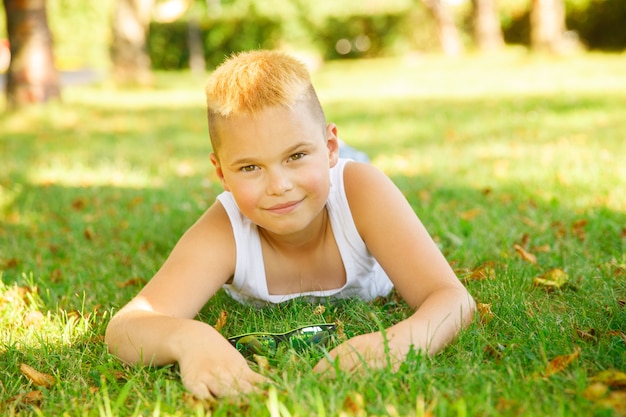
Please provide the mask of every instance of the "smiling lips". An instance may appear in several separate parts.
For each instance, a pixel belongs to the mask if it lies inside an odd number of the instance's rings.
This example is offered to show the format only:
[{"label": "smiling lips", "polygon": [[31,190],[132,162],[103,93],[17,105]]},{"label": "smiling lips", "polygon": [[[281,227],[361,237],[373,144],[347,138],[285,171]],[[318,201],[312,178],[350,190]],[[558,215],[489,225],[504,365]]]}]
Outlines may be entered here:
[{"label": "smiling lips", "polygon": [[268,211],[277,214],[287,214],[291,212],[297,208],[300,204],[302,200],[297,200],[279,204],[277,204],[266,209]]}]

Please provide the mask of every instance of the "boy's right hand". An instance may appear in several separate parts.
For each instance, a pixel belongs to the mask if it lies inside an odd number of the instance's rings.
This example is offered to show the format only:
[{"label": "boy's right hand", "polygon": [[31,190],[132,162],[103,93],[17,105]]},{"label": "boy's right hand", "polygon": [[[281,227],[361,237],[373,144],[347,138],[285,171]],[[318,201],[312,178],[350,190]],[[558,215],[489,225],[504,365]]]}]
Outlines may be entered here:
[{"label": "boy's right hand", "polygon": [[221,337],[212,339],[210,346],[202,343],[196,345],[188,346],[178,361],[183,384],[196,398],[203,399],[249,393],[258,390],[260,385],[270,382],[269,379],[253,371],[249,366],[245,358],[225,339]]}]

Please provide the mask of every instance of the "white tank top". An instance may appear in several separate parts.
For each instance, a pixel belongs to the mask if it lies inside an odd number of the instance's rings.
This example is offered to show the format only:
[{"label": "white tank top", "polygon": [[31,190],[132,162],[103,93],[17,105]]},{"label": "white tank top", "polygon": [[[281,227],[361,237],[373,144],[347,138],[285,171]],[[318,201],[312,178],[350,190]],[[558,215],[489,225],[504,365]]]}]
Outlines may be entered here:
[{"label": "white tank top", "polygon": [[278,303],[299,297],[305,297],[311,301],[320,301],[328,297],[339,298],[359,298],[366,301],[389,294],[393,286],[385,272],[368,250],[357,230],[350,210],[344,188],[343,171],[346,164],[349,160],[340,158],[336,166],[331,169],[331,185],[327,205],[331,226],[346,272],[346,284],[340,288],[328,290],[279,295],[269,294],[267,286],[261,244],[257,226],[244,216],[239,210],[231,193],[223,192],[217,198],[227,212],[233,229],[236,246],[236,266],[232,283],[222,287],[235,299],[241,302],[260,304],[265,302]]}]

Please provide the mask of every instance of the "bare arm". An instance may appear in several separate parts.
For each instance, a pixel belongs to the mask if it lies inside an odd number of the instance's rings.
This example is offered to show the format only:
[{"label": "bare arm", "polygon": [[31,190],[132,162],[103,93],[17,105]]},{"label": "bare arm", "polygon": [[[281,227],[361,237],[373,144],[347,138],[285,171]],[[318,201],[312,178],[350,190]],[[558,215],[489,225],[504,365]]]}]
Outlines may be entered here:
[{"label": "bare arm", "polygon": [[193,319],[206,302],[233,273],[235,260],[234,240],[227,216],[222,206],[217,202],[182,237],[160,270],[135,298],[120,310],[111,320],[106,330],[105,339],[111,352],[125,362],[160,365],[179,362],[183,383],[194,395],[203,398],[213,395],[222,395],[251,390],[255,384],[265,379],[252,371],[243,357],[211,326]]},{"label": "bare arm", "polygon": [[[331,352],[331,357],[338,357],[340,366],[345,369],[356,367],[364,360],[371,366],[384,366],[390,359],[397,366],[405,359],[411,347],[433,354],[439,351],[457,335],[461,328],[471,322],[475,308],[474,301],[461,283],[400,191],[385,175],[372,166],[353,163],[347,165],[344,177],[349,204],[357,227],[368,248],[385,270],[402,297],[416,311],[409,317],[385,330],[390,357],[386,358],[383,334],[379,332],[357,336],[344,343]],[[324,371],[332,365],[324,359],[316,367],[316,371]]]}]

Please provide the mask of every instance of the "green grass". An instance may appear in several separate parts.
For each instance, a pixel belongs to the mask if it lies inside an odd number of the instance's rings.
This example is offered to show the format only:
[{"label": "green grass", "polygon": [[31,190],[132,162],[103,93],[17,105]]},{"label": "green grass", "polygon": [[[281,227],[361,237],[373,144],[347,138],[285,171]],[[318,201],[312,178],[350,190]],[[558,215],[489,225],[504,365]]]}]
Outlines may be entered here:
[{"label": "green grass", "polygon": [[[12,115],[0,115],[0,409],[2,415],[130,416],[135,415],[316,415],[489,416],[493,415],[618,416],[619,386],[600,399],[586,400],[584,392],[601,370],[626,370],[626,71],[624,55],[584,55],[554,59],[530,57],[517,50],[500,56],[452,60],[434,57],[329,63],[313,75],[329,119],[338,124],[341,138],[370,154],[374,162],[395,180],[478,302],[490,305],[494,317],[477,321],[433,359],[414,354],[395,375],[386,370],[369,370],[357,376],[344,374],[321,380],[310,372],[315,358],[289,355],[274,360],[268,373],[277,386],[264,394],[201,404],[186,396],[175,367],[126,367],[107,354],[102,335],[112,313],[130,299],[158,268],[177,240],[221,190],[208,158],[210,150],[203,107],[203,79],[182,73],[158,74],[154,90],[116,91],[105,85],[67,88],[63,103]],[[259,311],[239,305],[221,293],[202,310],[200,318],[214,324],[223,309],[229,313],[224,335],[263,329],[282,331],[308,322],[341,321],[348,335],[371,331],[405,317],[410,312],[394,296],[370,304],[352,301],[329,304],[321,316],[315,306],[297,301]],[[553,291],[533,284],[534,278],[557,267],[570,277],[567,286]],[[21,362],[56,378],[54,386],[37,388],[20,371]],[[551,377],[541,376],[551,360],[580,348],[580,356]],[[473,279],[471,272],[489,261],[493,272],[490,279]],[[537,256],[537,264],[528,263],[516,253],[516,243]],[[24,395],[36,390],[42,392],[30,403]]]}]

